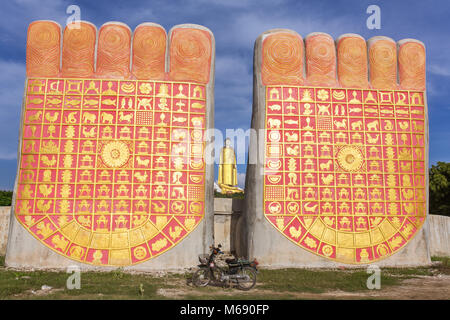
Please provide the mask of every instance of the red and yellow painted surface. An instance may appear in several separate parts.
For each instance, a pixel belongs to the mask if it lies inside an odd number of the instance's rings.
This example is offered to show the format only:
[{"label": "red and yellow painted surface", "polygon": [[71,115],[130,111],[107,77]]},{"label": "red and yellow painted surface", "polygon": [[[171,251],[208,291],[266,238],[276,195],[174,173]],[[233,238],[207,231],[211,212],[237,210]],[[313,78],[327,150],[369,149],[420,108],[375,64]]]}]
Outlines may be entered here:
[{"label": "red and yellow painted surface", "polygon": [[204,84],[170,81],[58,78],[28,78],[22,127],[21,154],[15,208],[16,217],[31,234],[49,248],[71,259],[95,265],[132,265],[148,260],[168,250],[177,244],[197,226],[204,216],[204,191],[205,165],[203,155],[204,146],[206,90]]},{"label": "red and yellow painted surface", "polygon": [[339,262],[358,264],[373,262],[391,255],[402,248],[413,237],[423,224],[426,214],[426,110],[424,100],[424,91],[306,87],[289,85],[267,85],[266,90],[266,118],[264,196],[264,213],[269,222],[290,240],[308,251]]}]

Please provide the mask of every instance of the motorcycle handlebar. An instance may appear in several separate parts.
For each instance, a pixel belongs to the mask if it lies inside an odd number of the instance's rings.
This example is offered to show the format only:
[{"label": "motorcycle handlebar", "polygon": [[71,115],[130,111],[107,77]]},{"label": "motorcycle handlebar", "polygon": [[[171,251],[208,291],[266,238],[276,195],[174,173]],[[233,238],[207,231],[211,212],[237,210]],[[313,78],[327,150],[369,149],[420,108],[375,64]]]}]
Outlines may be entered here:
[{"label": "motorcycle handlebar", "polygon": [[219,247],[214,247],[214,245],[211,245],[210,248],[212,252],[215,252],[219,254],[223,254],[223,251],[221,251],[221,247],[222,247],[220,243],[218,246]]}]

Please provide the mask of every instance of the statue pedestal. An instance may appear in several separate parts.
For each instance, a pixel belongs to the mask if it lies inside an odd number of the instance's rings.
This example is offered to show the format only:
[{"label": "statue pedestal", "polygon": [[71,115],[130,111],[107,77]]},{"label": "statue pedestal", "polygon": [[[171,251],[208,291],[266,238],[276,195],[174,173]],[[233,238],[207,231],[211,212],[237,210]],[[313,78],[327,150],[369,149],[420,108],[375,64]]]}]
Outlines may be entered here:
[{"label": "statue pedestal", "polygon": [[240,248],[237,247],[242,243],[239,239],[239,233],[240,221],[243,204],[243,199],[223,198],[214,198],[214,243],[216,246],[221,243],[223,252],[239,252]]}]

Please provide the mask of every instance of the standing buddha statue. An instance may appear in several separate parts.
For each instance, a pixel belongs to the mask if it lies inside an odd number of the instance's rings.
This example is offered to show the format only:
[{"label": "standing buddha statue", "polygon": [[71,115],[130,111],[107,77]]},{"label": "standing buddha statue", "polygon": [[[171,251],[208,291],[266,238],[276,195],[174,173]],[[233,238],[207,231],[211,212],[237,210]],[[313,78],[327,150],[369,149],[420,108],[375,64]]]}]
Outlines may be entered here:
[{"label": "standing buddha statue", "polygon": [[231,145],[231,139],[227,138],[221,151],[219,166],[218,180],[218,184],[221,189],[222,194],[237,193],[244,193],[240,188],[236,187],[237,183],[237,175],[236,158],[235,153]]}]

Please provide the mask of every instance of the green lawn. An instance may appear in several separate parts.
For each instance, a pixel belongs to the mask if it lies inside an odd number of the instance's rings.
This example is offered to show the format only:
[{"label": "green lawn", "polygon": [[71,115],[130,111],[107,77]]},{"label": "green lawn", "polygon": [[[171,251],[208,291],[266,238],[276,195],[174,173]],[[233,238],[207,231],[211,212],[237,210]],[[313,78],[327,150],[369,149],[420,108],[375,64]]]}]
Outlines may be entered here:
[{"label": "green lawn", "polygon": [[430,259],[434,262],[440,262],[440,264],[436,266],[437,269],[440,273],[450,275],[450,257],[433,257]]},{"label": "green lawn", "polygon": [[[167,274],[163,276],[125,273],[120,269],[110,272],[82,272],[81,277],[81,290],[67,290],[66,281],[69,275],[64,272],[34,271],[15,271],[4,268],[4,257],[0,257],[0,299],[167,299],[180,298],[187,299],[298,299],[297,293],[314,293],[318,294],[338,290],[346,292],[367,292],[366,283],[368,276],[365,269],[323,270],[299,269],[259,270],[257,288],[248,292],[243,292],[233,288],[223,288],[219,286],[210,286],[203,288],[192,287],[189,282],[190,274]],[[404,280],[418,276],[429,276],[433,275],[431,268],[383,268],[381,274],[381,282],[384,288],[389,286],[398,285]],[[450,274],[450,258],[432,258],[436,261],[441,261],[439,268],[440,273]],[[40,290],[43,284],[54,288],[47,293]]]}]

